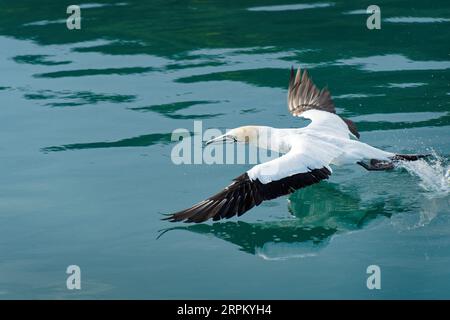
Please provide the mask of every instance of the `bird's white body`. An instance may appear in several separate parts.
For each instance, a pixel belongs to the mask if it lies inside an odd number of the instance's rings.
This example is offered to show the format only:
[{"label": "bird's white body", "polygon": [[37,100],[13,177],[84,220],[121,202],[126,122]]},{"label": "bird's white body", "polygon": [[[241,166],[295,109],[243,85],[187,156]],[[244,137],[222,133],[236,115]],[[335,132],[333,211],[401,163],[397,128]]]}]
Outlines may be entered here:
[{"label": "bird's white body", "polygon": [[279,180],[287,176],[325,167],[331,171],[330,165],[337,165],[354,164],[360,161],[368,159],[388,160],[395,154],[378,149],[354,139],[345,122],[335,114],[318,110],[307,110],[300,115],[312,121],[307,127],[296,129],[280,129],[268,127],[253,127],[258,131],[257,139],[250,140],[249,144],[285,154],[279,158],[256,166],[247,172],[252,181],[257,179],[263,183]]}]

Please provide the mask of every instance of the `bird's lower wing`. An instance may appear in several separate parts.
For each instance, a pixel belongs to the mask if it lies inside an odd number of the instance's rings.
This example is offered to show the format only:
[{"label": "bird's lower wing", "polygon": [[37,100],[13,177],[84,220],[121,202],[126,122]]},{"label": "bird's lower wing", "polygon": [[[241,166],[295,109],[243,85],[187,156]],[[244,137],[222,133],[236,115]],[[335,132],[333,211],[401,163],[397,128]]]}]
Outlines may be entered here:
[{"label": "bird's lower wing", "polygon": [[[332,174],[328,164],[341,153],[329,146],[325,147],[322,142],[305,140],[287,154],[279,158],[256,166],[247,172],[234,179],[230,185],[218,193],[199,203],[185,210],[170,215],[165,219],[173,222],[177,221],[194,222],[199,223],[209,219],[218,220],[235,216],[240,216],[255,206],[259,205],[263,200],[269,200],[292,193],[296,190],[319,182],[328,178]],[[309,153],[304,152],[309,148]]]},{"label": "bird's lower wing", "polygon": [[185,210],[170,215],[164,219],[173,222],[177,221],[194,222],[199,223],[209,219],[218,220],[225,218],[230,218],[236,215],[240,216],[255,206],[259,205],[262,201],[276,198],[280,196],[286,195],[298,189],[311,185],[329,177],[331,173],[326,167],[319,169],[314,169],[310,171],[294,175],[266,184],[261,183],[259,180],[251,180],[246,172],[235,179],[233,183],[217,194]]}]

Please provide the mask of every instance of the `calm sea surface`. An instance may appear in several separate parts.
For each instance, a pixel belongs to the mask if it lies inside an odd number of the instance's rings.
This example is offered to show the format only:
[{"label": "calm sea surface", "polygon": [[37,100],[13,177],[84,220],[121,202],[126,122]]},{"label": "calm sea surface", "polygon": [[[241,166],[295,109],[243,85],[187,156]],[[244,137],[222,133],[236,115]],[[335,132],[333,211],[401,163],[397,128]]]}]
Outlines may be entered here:
[{"label": "calm sea surface", "polygon": [[[448,159],[450,152],[450,3],[446,1],[380,1],[382,30],[367,30],[365,8],[360,1],[307,2],[258,0],[246,1],[97,1],[81,4],[82,30],[68,30],[65,23],[68,1],[26,1],[0,0],[0,299],[20,298],[57,299],[100,298],[287,298],[450,298],[450,225]],[[358,166],[336,168],[330,180],[264,204],[237,219],[199,225],[173,224],[160,220],[163,214],[183,209],[221,189],[251,165],[174,165],[171,160],[171,132],[179,127],[193,132],[194,121],[202,121],[203,128],[225,129],[247,124],[294,127],[307,124],[289,115],[285,100],[290,66],[307,67],[318,86],[329,86],[340,114],[357,122],[363,141],[387,150],[408,153],[433,152],[431,161],[413,163],[390,172],[368,172]],[[80,265],[82,290],[66,290],[66,267]],[[381,269],[381,290],[367,290],[367,266],[378,265]]]}]

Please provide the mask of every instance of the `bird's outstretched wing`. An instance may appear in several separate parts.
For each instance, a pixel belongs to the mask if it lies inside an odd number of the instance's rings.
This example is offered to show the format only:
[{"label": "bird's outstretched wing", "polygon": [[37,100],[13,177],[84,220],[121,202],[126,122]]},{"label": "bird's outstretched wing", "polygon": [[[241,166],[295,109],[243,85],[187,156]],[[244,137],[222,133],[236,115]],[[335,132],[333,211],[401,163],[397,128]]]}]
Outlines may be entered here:
[{"label": "bird's outstretched wing", "polygon": [[199,223],[209,219],[218,220],[235,216],[239,216],[265,200],[269,200],[292,193],[296,190],[313,184],[329,178],[331,174],[330,162],[342,153],[339,149],[318,139],[311,138],[302,140],[289,152],[281,157],[262,164],[257,165],[245,173],[234,179],[232,183],[220,192],[197,204],[185,210],[170,215],[165,219],[173,222],[177,221],[194,222]]},{"label": "bird's outstretched wing", "polygon": [[293,68],[291,68],[291,72],[288,91],[288,106],[289,110],[294,116],[298,116],[305,111],[313,109],[325,111],[332,113],[335,113],[335,106],[332,100],[329,90],[325,88],[320,90],[316,87],[309,75],[307,69],[301,72],[300,68],[298,69],[296,75]]},{"label": "bird's outstretched wing", "polygon": [[[304,113],[310,110],[315,110],[324,111],[332,114],[336,114],[335,106],[331,96],[330,91],[326,88],[319,90],[313,82],[306,69],[301,73],[300,67],[295,74],[293,67],[291,69],[288,92],[288,108],[293,116],[303,116],[310,119],[312,118]],[[351,120],[340,117],[340,118],[345,124],[347,129],[355,136],[359,138],[360,136],[356,126]]]}]

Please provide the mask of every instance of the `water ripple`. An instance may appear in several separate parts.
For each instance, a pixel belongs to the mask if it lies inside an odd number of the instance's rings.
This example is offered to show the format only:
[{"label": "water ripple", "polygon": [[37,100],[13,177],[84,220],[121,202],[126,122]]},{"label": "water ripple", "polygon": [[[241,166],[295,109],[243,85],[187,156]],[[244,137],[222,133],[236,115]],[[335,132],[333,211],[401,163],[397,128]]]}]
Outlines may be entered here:
[{"label": "water ripple", "polygon": [[450,61],[416,61],[399,54],[389,54],[387,55],[381,55],[366,57],[355,57],[347,59],[341,59],[336,62],[336,65],[347,66],[355,66],[360,68],[360,70],[377,72],[384,71],[392,71],[415,70],[444,70],[450,68]]},{"label": "water ripple", "polygon": [[424,17],[388,17],[390,18],[385,18],[384,21],[394,23],[437,23],[450,22],[450,19],[446,18]]},{"label": "water ripple", "polygon": [[334,3],[330,2],[326,2],[328,3],[309,3],[295,4],[281,5],[265,6],[255,7],[251,7],[246,10],[250,11],[267,11],[271,12],[282,11],[301,10],[318,8],[322,8],[334,6]]}]

